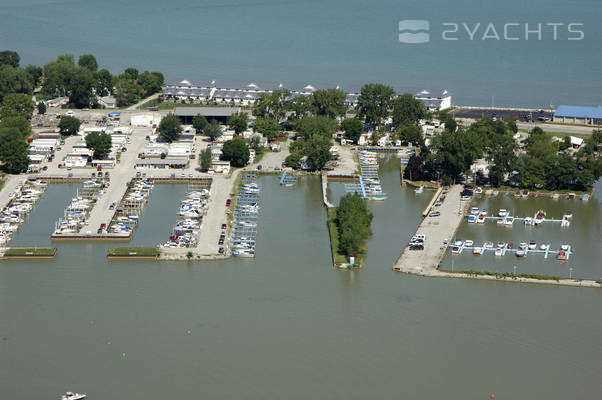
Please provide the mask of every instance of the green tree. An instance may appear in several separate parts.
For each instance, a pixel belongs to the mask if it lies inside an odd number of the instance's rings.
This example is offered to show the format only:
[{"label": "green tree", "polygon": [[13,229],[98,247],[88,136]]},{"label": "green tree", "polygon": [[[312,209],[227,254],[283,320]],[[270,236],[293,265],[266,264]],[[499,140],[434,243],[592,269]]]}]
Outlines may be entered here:
[{"label": "green tree", "polygon": [[31,93],[33,88],[29,78],[23,69],[19,68],[15,68],[10,65],[0,65],[0,101],[9,94],[14,93]]},{"label": "green tree", "polygon": [[159,136],[165,141],[170,143],[178,139],[182,131],[182,126],[179,117],[173,114],[174,113],[169,113],[161,119],[159,126]]},{"label": "green tree", "polygon": [[346,109],[345,103],[346,95],[341,89],[330,88],[325,90],[317,90],[311,95],[313,107],[317,116],[323,116],[333,118],[344,116]]},{"label": "green tree", "polygon": [[321,135],[312,135],[306,142],[304,148],[304,153],[307,158],[307,163],[311,171],[321,170],[324,166],[331,158],[330,149],[332,145],[332,139],[326,137]]},{"label": "green tree", "polygon": [[44,81],[42,87],[42,94],[45,96],[50,98],[58,96],[63,96],[67,95],[70,87],[70,83],[77,69],[75,65],[73,55],[68,54],[58,56],[56,61],[49,62],[44,67]]},{"label": "green tree", "polygon": [[254,126],[254,130],[260,133],[270,141],[276,140],[279,134],[280,130],[280,126],[276,120],[272,118],[264,118],[258,117],[255,121]]},{"label": "green tree", "polygon": [[73,135],[77,133],[79,129],[81,124],[80,120],[74,117],[68,116],[64,116],[59,123],[58,126],[62,135]]},{"label": "green tree", "polygon": [[93,89],[96,82],[92,72],[86,68],[78,68],[69,83],[69,87],[70,91],[69,96],[70,104],[77,108],[89,107],[93,99]]},{"label": "green tree", "polygon": [[300,118],[314,111],[313,110],[312,97],[308,96],[296,96],[288,100],[287,100],[285,104],[286,110],[294,112],[296,117]]},{"label": "green tree", "polygon": [[221,128],[217,121],[213,120],[204,128],[204,134],[209,137],[212,142],[216,140],[220,137],[221,137],[223,133]]},{"label": "green tree", "polygon": [[209,123],[205,117],[199,114],[198,114],[193,118],[192,123],[192,125],[195,130],[197,134],[200,134],[205,128],[208,124]]},{"label": "green tree", "polygon": [[93,150],[93,157],[96,159],[102,159],[106,157],[110,152],[112,145],[112,141],[110,135],[103,132],[92,132],[86,135],[85,140],[87,148]]},{"label": "green tree", "polygon": [[356,193],[352,194],[347,194],[342,197],[336,211],[335,222],[338,232],[338,251],[347,255],[362,253],[364,252],[363,246],[372,233],[370,227],[373,217],[367,206],[367,201],[361,198],[359,194]]},{"label": "green tree", "polygon": [[136,68],[132,67],[129,67],[124,70],[123,76],[128,79],[134,80],[134,81],[138,79],[139,73],[139,72]]},{"label": "green tree", "polygon": [[14,129],[17,131],[11,131],[11,135],[2,135],[5,137],[16,137],[24,140],[32,135],[32,131],[30,123],[25,117],[17,116],[3,118],[0,122],[0,129]]},{"label": "green tree", "polygon": [[200,168],[204,171],[205,171],[209,170],[212,166],[212,152],[210,147],[208,147],[201,151],[200,156]]},{"label": "green tree", "polygon": [[341,128],[344,132],[345,139],[351,140],[355,143],[357,143],[360,137],[363,132],[363,125],[361,121],[355,118],[347,118],[341,122]]},{"label": "green tree", "polygon": [[367,123],[379,125],[388,115],[395,95],[395,91],[392,87],[376,83],[363,85],[358,101],[359,116],[364,117]]},{"label": "green tree", "polygon": [[37,105],[38,114],[43,115],[46,113],[47,109],[45,102],[41,101],[39,101]]},{"label": "green tree", "polygon": [[262,153],[264,148],[263,147],[261,143],[261,136],[259,135],[255,135],[251,137],[249,141],[249,148],[255,150],[256,154],[258,154]]},{"label": "green tree", "polygon": [[242,167],[246,166],[248,162],[250,157],[250,153],[249,149],[243,138],[236,137],[231,140],[224,143],[221,159],[223,160],[230,161],[231,165],[235,167]]},{"label": "green tree", "polygon": [[253,105],[252,114],[257,117],[268,118],[272,118],[279,120],[285,116],[287,105],[286,100],[290,95],[290,91],[287,89],[279,89],[273,91],[271,94],[267,93],[260,93],[258,98]]},{"label": "green tree", "polygon": [[29,119],[31,118],[34,108],[34,104],[32,100],[30,95],[17,93],[12,93],[4,97],[0,106],[0,118],[17,117],[23,117]]},{"label": "green tree", "polygon": [[335,120],[322,116],[318,117],[306,116],[296,121],[295,127],[297,134],[307,139],[314,135],[320,135],[330,139],[336,132],[338,125]]},{"label": "green tree", "polygon": [[301,154],[297,153],[291,153],[286,157],[285,162],[286,166],[287,166],[294,169],[299,169],[302,156]]},{"label": "green tree", "polygon": [[137,79],[139,84],[142,88],[144,92],[144,96],[147,97],[153,94],[161,91],[164,81],[164,77],[162,73],[158,72],[153,72],[145,71],[139,75]]},{"label": "green tree", "polygon": [[29,163],[28,152],[29,154],[28,145],[23,139],[13,137],[7,140],[0,140],[0,159],[2,162],[0,166],[0,170],[12,174],[16,174],[21,173],[27,170]]},{"label": "green tree", "polygon": [[409,159],[404,171],[404,179],[412,180],[421,180],[421,174],[422,160],[419,156],[413,155]]},{"label": "green tree", "polygon": [[424,143],[423,134],[421,128],[413,124],[408,125],[401,125],[397,127],[397,131],[399,135],[399,139],[400,139],[402,143],[407,144],[412,143],[413,146],[421,147]]},{"label": "green tree", "polygon": [[423,102],[414,98],[412,94],[405,93],[394,100],[393,105],[392,119],[393,126],[398,127],[404,125],[416,125],[420,119],[426,118],[427,112]]},{"label": "green tree", "polygon": [[129,106],[135,104],[143,96],[144,92],[142,88],[132,79],[127,78],[122,76],[118,80],[115,88],[116,94],[117,105],[121,107],[124,106]]},{"label": "green tree", "polygon": [[231,116],[227,124],[234,130],[237,135],[245,131],[248,127],[248,114],[245,112],[240,112]]},{"label": "green tree", "polygon": [[94,55],[90,54],[84,54],[79,57],[78,62],[78,66],[84,68],[85,68],[91,72],[96,72],[98,68],[98,63]]},{"label": "green tree", "polygon": [[41,78],[43,74],[43,70],[41,67],[29,64],[25,67],[24,71],[26,74],[33,88],[37,87],[39,85]]},{"label": "green tree", "polygon": [[110,72],[106,69],[102,69],[95,73],[95,86],[96,94],[100,96],[106,96],[112,93],[114,89],[114,79]]},{"label": "green tree", "polygon": [[20,57],[18,53],[14,51],[7,51],[9,50],[0,52],[0,65],[9,65],[12,67],[17,68],[19,67]]}]

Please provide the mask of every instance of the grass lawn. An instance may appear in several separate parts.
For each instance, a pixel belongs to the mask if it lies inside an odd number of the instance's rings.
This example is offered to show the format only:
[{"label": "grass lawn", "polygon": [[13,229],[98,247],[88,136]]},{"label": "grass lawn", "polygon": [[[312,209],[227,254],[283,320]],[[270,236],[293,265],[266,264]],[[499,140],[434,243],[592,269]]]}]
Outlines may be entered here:
[{"label": "grass lawn", "polygon": [[143,256],[157,256],[158,253],[156,248],[148,248],[126,247],[118,247],[116,248],[111,248],[109,251],[109,255],[120,256],[128,256],[132,255]]},{"label": "grass lawn", "polygon": [[[348,264],[349,262],[348,258],[345,254],[339,253],[338,242],[338,229],[334,221],[336,216],[336,208],[328,208],[328,225],[330,236],[331,247],[332,251],[334,264]],[[355,265],[358,266],[362,265],[365,254],[356,254]]]},{"label": "grass lawn", "polygon": [[56,248],[52,247],[42,247],[38,248],[9,248],[5,253],[6,256],[54,256],[56,252]]}]

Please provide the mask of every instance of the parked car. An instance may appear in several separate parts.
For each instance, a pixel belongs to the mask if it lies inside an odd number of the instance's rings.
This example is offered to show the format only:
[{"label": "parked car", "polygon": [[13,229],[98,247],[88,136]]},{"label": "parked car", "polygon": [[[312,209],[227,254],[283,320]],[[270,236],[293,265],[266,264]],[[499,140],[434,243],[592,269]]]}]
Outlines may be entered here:
[{"label": "parked car", "polygon": [[218,245],[223,245],[224,243],[224,239],[222,238],[220,238],[218,242]]},{"label": "parked car", "polygon": [[428,217],[437,217],[441,215],[442,214],[438,211],[434,211],[428,215],[430,216]]},{"label": "parked car", "polygon": [[45,171],[48,169],[48,165],[47,167],[46,165],[42,167],[42,170]]},{"label": "parked car", "polygon": [[107,170],[105,173],[105,177],[109,177],[109,173]]},{"label": "parked car", "polygon": [[227,229],[227,224],[225,223],[221,225],[222,230],[223,229]]},{"label": "parked car", "polygon": [[218,251],[220,253],[218,254],[223,254],[224,252],[224,248],[222,247],[220,247]]}]

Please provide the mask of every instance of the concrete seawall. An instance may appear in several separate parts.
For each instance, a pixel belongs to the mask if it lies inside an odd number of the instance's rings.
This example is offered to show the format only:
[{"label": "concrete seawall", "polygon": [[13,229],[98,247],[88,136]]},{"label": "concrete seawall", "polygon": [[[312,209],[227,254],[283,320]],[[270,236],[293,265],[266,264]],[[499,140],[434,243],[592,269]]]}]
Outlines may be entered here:
[{"label": "concrete seawall", "polygon": [[393,267],[395,271],[417,274],[422,275],[435,273],[441,261],[445,255],[446,248],[443,244],[444,240],[451,240],[463,219],[464,214],[470,203],[469,201],[461,201],[460,194],[463,186],[455,185],[450,187],[442,204],[439,209],[441,215],[438,217],[427,217],[423,219],[414,235],[425,234],[424,250],[410,250],[408,245],[404,244],[404,249],[402,253],[396,261]]}]

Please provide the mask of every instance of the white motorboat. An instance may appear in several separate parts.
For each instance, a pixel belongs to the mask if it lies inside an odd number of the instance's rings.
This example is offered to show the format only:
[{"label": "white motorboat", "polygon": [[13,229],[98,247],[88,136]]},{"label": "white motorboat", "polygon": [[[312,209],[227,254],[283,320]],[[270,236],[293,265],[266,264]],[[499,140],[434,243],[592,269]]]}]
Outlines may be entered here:
[{"label": "white motorboat", "polygon": [[61,396],[61,400],[84,400],[88,397],[86,396],[88,395],[84,394],[70,392],[66,392],[65,394]]},{"label": "white motorboat", "polygon": [[500,209],[498,212],[498,216],[501,217],[505,217],[509,215],[509,212],[505,209]]},{"label": "white motorboat", "polygon": [[466,240],[465,242],[465,246],[468,247],[472,247],[474,243],[473,240]]},{"label": "white motorboat", "polygon": [[495,251],[495,256],[502,256],[503,254],[503,249],[501,248],[497,248]]}]

